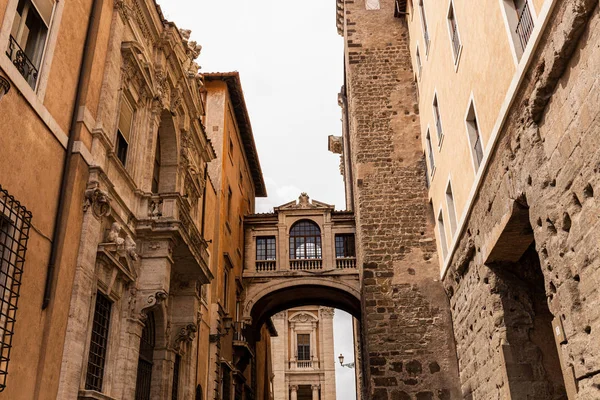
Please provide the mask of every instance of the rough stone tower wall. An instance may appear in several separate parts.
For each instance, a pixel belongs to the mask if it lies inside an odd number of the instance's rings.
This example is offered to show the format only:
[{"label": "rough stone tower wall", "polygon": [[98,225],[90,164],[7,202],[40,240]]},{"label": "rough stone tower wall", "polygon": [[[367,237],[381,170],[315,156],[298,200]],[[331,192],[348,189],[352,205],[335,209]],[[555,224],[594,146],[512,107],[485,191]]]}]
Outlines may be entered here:
[{"label": "rough stone tower wall", "polygon": [[427,198],[425,164],[421,143],[416,90],[408,46],[408,29],[403,19],[394,18],[394,0],[380,0],[380,10],[368,10],[364,0],[338,1],[338,10],[342,5],[344,34],[346,42],[346,80],[355,210],[357,218],[358,256],[363,266],[362,279],[363,304],[362,339],[363,366],[365,370],[363,398],[377,400],[405,400],[454,399],[459,397],[456,357],[448,299],[441,284],[433,230],[433,214]]}]

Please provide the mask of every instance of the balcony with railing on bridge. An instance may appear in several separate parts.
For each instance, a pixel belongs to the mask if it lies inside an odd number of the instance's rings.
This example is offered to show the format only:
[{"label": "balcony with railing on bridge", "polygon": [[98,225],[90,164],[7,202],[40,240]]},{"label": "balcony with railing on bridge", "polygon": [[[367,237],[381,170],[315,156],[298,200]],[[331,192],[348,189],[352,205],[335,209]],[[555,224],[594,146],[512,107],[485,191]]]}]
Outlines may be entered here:
[{"label": "balcony with railing on bridge", "polygon": [[257,214],[246,216],[245,225],[246,244],[244,274],[248,276],[260,276],[303,273],[336,274],[356,273],[357,267],[354,236],[355,230],[354,214],[349,211],[335,211],[333,206],[315,201],[309,201],[307,195],[302,193],[298,203],[294,201],[275,208],[275,212],[266,214]]}]

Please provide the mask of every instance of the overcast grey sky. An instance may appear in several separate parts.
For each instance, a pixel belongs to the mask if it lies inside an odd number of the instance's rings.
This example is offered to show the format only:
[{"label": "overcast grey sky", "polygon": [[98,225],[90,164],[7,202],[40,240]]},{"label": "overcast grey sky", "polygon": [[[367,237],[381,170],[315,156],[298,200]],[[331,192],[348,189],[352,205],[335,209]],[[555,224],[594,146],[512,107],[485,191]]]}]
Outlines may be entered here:
[{"label": "overcast grey sky", "polygon": [[[312,199],[335,205],[337,209],[345,209],[343,182],[339,170],[339,156],[327,151],[327,138],[330,134],[341,135],[341,111],[337,103],[337,95],[343,82],[343,41],[336,31],[336,0],[306,0],[299,2],[280,0],[159,0],[166,18],[176,23],[178,27],[192,30],[191,38],[204,47],[198,60],[203,72],[239,71],[269,197],[257,201],[257,212],[267,212],[272,208],[297,198],[301,192],[307,192]],[[334,321],[336,356],[343,353],[347,362],[354,360],[353,354],[351,316],[338,310]],[[340,367],[336,360],[337,399],[342,400],[355,400],[354,370]]]}]

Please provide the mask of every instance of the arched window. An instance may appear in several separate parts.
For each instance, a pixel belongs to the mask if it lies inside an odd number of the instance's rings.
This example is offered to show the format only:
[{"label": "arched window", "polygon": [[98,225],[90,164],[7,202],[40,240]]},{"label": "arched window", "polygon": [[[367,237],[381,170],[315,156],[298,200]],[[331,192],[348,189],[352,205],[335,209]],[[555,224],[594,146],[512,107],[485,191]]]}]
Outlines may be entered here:
[{"label": "arched window", "polygon": [[154,313],[150,313],[143,329],[140,344],[140,348],[138,364],[138,369],[136,387],[135,400],[150,400],[150,395],[153,361],[153,354],[155,346],[155,322]]},{"label": "arched window", "polygon": [[160,137],[160,133],[157,137],[153,169],[152,186],[152,193],[156,194],[159,193],[160,172],[161,162],[161,154]]},{"label": "arched window", "polygon": [[321,241],[321,233],[318,225],[311,221],[304,220],[296,223],[290,230],[290,259],[309,259],[322,258]]}]

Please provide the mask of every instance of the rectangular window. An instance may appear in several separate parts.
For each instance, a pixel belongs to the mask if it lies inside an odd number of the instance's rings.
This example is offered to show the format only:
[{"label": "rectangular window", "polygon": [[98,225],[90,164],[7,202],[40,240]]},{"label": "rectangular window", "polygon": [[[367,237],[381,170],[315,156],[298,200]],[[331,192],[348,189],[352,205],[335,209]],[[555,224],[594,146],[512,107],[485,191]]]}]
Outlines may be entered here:
[{"label": "rectangular window", "polygon": [[227,264],[224,269],[223,282],[223,307],[227,313],[228,310],[229,286],[229,274],[230,264],[228,261]]},{"label": "rectangular window", "polygon": [[124,167],[126,165],[128,148],[132,128],[133,118],[133,110],[127,101],[123,98],[121,102],[117,132],[116,147],[115,151],[118,158]]},{"label": "rectangular window", "polygon": [[355,257],[355,241],[354,234],[340,234],[335,236],[335,242],[336,258],[348,258]]},{"label": "rectangular window", "polygon": [[256,252],[256,261],[272,260],[276,260],[276,240],[274,236],[272,237],[257,237]]},{"label": "rectangular window", "polygon": [[427,149],[429,160],[430,174],[432,177],[435,171],[435,163],[432,144],[431,141],[430,131],[428,130],[426,135]]},{"label": "rectangular window", "polygon": [[447,246],[445,228],[442,210],[440,210],[438,217],[438,229],[442,254],[442,261],[446,259],[447,253]]},{"label": "rectangular window", "polygon": [[438,145],[441,146],[443,138],[443,132],[440,113],[438,102],[437,94],[434,94],[433,106],[433,110],[436,127],[438,140]]},{"label": "rectangular window", "polygon": [[457,64],[461,48],[461,43],[458,31],[457,21],[456,21],[453,3],[451,0],[448,15],[448,23],[450,34],[450,38],[452,46],[454,60]]},{"label": "rectangular window", "polygon": [[474,167],[477,172],[481,163],[483,159],[483,151],[482,140],[479,128],[479,126],[473,102],[471,101],[467,114],[466,121],[468,135],[473,161]]},{"label": "rectangular window", "polygon": [[103,381],[106,357],[110,321],[112,302],[104,294],[97,292],[92,328],[92,331],[86,377],[86,390],[94,390],[102,393]]},{"label": "rectangular window", "polygon": [[155,149],[155,155],[153,168],[152,189],[152,193],[158,193],[159,188],[160,166],[161,154],[160,139],[160,135],[157,135],[157,141]]},{"label": "rectangular window", "polygon": [[229,155],[232,156],[233,156],[234,149],[234,145],[233,141],[231,137],[231,133],[230,132],[229,142],[228,140],[229,148]]},{"label": "rectangular window", "polygon": [[298,354],[297,361],[310,361],[310,334],[297,334],[297,350]]},{"label": "rectangular window", "polygon": [[424,6],[424,0],[419,0],[419,5],[421,20],[424,39],[424,45],[426,53],[426,55],[428,54],[430,42],[430,38],[427,24],[425,11]]},{"label": "rectangular window", "polygon": [[179,375],[181,360],[181,356],[178,354],[176,354],[175,359],[173,374],[172,389],[171,399],[174,400],[178,400]]},{"label": "rectangular window", "polygon": [[29,84],[31,88],[35,89],[42,60],[51,19],[55,3],[54,0],[19,0],[10,33],[9,44],[6,53],[21,74]]},{"label": "rectangular window", "polygon": [[451,237],[453,236],[456,230],[457,226],[457,222],[456,213],[451,183],[449,181],[446,191],[446,199],[448,211],[450,227]]},{"label": "rectangular window", "polygon": [[227,198],[227,221],[229,221],[232,213],[232,192],[231,187],[228,187]]},{"label": "rectangular window", "polygon": [[16,320],[16,314],[22,279],[23,270],[32,216],[30,212],[0,186],[0,392],[5,389]]},{"label": "rectangular window", "polygon": [[418,46],[417,44],[416,51],[416,62],[418,74],[419,78],[421,76],[422,66],[420,54],[420,51]]}]

